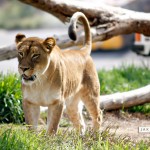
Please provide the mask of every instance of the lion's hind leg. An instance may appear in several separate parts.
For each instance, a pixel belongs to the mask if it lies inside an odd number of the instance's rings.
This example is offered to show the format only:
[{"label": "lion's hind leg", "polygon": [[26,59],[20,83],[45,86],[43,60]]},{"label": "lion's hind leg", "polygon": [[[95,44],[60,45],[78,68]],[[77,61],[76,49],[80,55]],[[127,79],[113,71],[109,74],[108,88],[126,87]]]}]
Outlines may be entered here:
[{"label": "lion's hind leg", "polygon": [[101,113],[99,102],[100,102],[99,97],[99,91],[98,94],[93,94],[92,89],[90,90],[86,90],[88,89],[84,90],[82,97],[82,100],[87,110],[92,118],[93,128],[94,131],[98,131],[100,128],[102,121],[102,111]]},{"label": "lion's hind leg", "polygon": [[66,102],[66,111],[68,116],[70,120],[73,124],[76,129],[82,134],[84,134],[85,130],[85,125],[84,120],[82,114],[82,106],[83,106],[80,100],[80,97],[78,96],[73,97],[72,99],[68,99]]}]

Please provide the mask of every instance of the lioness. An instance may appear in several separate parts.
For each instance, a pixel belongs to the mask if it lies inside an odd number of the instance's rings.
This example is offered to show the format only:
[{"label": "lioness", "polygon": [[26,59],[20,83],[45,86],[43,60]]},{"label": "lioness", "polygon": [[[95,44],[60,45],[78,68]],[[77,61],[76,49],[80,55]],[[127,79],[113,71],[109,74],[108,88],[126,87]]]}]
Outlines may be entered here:
[{"label": "lioness", "polygon": [[48,128],[47,130],[48,134],[56,133],[58,128],[59,123],[63,110],[64,102],[66,106],[66,111],[69,117],[73,124],[80,132],[84,133],[85,129],[85,125],[83,119],[81,111],[78,108],[79,101],[83,100],[82,101],[89,112],[92,118],[93,126],[94,129],[99,129],[101,122],[101,113],[99,107],[99,94],[100,88],[97,73],[92,60],[90,56],[91,50],[91,38],[90,27],[87,19],[83,13],[77,11],[72,17],[70,23],[69,32],[70,38],[76,40],[76,24],[79,18],[82,23],[83,23],[85,31],[85,38],[84,47],[79,50],[67,50],[61,51],[53,37],[49,37],[44,40],[40,38],[36,37],[31,37],[27,38],[22,34],[16,34],[16,41],[18,53],[18,62],[19,60],[18,69],[22,79],[23,104],[23,108],[25,116],[25,122],[29,125],[31,129],[36,129],[38,124],[38,120],[40,113],[40,106],[48,106],[48,115],[47,120]]}]

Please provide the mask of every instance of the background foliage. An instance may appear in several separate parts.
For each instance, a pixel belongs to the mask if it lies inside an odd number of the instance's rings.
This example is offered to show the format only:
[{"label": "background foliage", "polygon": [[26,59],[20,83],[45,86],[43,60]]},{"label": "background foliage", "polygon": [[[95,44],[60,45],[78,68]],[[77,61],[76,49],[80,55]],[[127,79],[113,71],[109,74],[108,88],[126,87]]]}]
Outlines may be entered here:
[{"label": "background foliage", "polygon": [[35,8],[28,5],[26,5],[22,3],[17,0],[1,0],[0,3],[0,29],[29,29],[42,28],[57,27],[64,26],[64,24],[62,23],[57,19],[53,16],[45,12],[39,10]]},{"label": "background foliage", "polygon": [[[39,19],[38,16],[39,13],[38,10],[32,8],[27,5],[23,5],[17,1],[16,0],[12,0],[8,2],[6,2],[1,4],[0,15],[0,28],[11,29],[26,28],[30,28],[39,27],[41,24]],[[31,20],[32,17],[32,22]]]}]

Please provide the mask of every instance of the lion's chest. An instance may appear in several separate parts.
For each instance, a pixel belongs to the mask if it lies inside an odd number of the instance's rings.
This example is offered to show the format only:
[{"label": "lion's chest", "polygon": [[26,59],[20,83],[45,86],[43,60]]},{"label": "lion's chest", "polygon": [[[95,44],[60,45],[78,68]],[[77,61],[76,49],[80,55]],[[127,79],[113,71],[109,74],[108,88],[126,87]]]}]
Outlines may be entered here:
[{"label": "lion's chest", "polygon": [[53,104],[55,102],[57,101],[55,100],[60,100],[61,96],[60,92],[52,89],[43,87],[44,88],[39,87],[35,88],[34,86],[34,88],[28,87],[29,88],[25,87],[23,90],[23,96],[24,100],[26,100],[32,103],[33,104],[41,106],[47,106]]}]

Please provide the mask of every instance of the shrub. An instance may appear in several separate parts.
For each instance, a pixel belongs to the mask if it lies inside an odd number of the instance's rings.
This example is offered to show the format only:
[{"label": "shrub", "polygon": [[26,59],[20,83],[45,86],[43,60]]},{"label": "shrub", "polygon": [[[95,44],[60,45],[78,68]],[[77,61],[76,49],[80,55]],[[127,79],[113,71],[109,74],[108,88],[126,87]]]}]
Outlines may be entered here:
[{"label": "shrub", "polygon": [[0,74],[0,123],[9,123],[11,122],[16,123],[20,123],[24,121],[23,113],[22,108],[22,101],[21,90],[21,86],[19,78],[19,76],[15,74],[11,74],[3,75],[1,72]]}]

